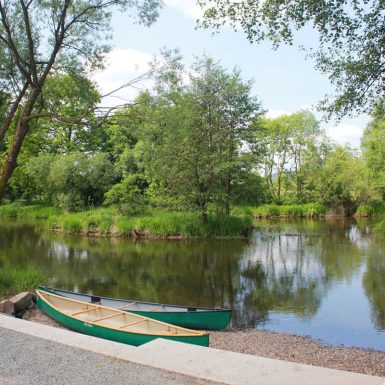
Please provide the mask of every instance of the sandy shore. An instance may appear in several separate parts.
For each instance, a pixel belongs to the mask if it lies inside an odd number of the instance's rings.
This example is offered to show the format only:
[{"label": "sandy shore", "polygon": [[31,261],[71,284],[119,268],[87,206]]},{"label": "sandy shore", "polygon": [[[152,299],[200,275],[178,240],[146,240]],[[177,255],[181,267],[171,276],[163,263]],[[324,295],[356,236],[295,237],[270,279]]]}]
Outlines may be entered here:
[{"label": "sandy shore", "polygon": [[[289,334],[255,330],[245,331],[235,331],[234,330],[219,332],[210,332],[210,347],[237,352],[307,364],[373,375],[381,376],[385,377],[385,352],[376,351],[368,349],[341,347],[326,346],[307,337],[303,337]],[[63,327],[37,309],[26,312],[23,318],[29,320],[57,327]]]}]

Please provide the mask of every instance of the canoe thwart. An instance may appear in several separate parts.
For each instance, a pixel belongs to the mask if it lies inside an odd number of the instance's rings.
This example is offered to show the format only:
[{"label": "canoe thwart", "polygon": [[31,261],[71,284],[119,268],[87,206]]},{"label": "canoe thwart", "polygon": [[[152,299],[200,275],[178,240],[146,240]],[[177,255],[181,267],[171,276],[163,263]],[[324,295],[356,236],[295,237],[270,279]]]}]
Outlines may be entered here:
[{"label": "canoe thwart", "polygon": [[143,322],[147,321],[147,319],[143,319],[141,320],[135,321],[124,325],[119,327],[122,328],[120,329],[130,326]]},{"label": "canoe thwart", "polygon": [[74,316],[80,314],[85,313],[89,311],[94,310],[98,308],[97,306],[91,306],[93,307],[88,307],[79,311],[75,312],[76,313],[72,313],[69,315]]}]

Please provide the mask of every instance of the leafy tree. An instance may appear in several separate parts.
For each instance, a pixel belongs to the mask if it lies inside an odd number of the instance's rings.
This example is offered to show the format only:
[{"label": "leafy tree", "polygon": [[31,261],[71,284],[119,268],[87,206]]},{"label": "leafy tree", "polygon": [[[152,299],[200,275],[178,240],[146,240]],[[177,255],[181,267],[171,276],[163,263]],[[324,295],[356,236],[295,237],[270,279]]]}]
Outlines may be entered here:
[{"label": "leafy tree", "polygon": [[201,24],[205,27],[221,28],[226,23],[230,24],[235,30],[242,29],[250,41],[260,42],[269,39],[276,48],[282,43],[292,44],[295,32],[308,26],[312,27],[317,31],[320,45],[317,51],[311,51],[311,56],[316,60],[316,68],[327,74],[335,87],[336,95],[330,102],[327,98],[321,105],[328,114],[334,113],[341,117],[350,113],[354,110],[366,112],[373,106],[379,95],[383,94],[385,85],[385,59],[384,55],[385,37],[385,8],[383,0],[326,1],[312,0],[289,1],[279,0],[252,0],[246,1],[220,0],[198,0],[198,3],[206,10]]},{"label": "leafy tree", "polygon": [[[342,210],[340,214],[353,214],[357,204],[362,202],[361,196],[363,195],[358,184],[363,176],[363,164],[361,159],[348,147],[336,146],[334,151],[330,153],[319,173],[319,179],[317,184],[317,188],[320,202],[337,210],[338,211]],[[365,179],[364,185],[368,182]]]},{"label": "leafy tree", "polygon": [[205,58],[196,61],[190,76],[190,85],[181,85],[174,79],[182,79],[178,74],[160,79],[163,83],[157,88],[162,92],[155,96],[152,116],[143,126],[141,138],[137,145],[137,149],[149,180],[155,182],[151,186],[158,186],[172,196],[180,196],[186,207],[198,208],[206,219],[210,206],[229,214],[233,186],[243,163],[240,156],[242,147],[254,137],[249,132],[251,118],[259,115],[262,111],[258,100],[251,96],[251,83],[242,81],[239,71],[228,72],[210,58]]},{"label": "leafy tree", "polygon": [[31,128],[32,123],[39,119],[38,101],[48,77],[54,71],[58,73],[76,73],[80,74],[101,66],[103,56],[108,48],[106,42],[109,36],[111,13],[114,8],[123,9],[130,9],[138,15],[139,22],[149,25],[156,19],[161,0],[113,0],[104,2],[100,0],[78,0],[38,1],[10,0],[0,2],[0,82],[2,90],[11,95],[11,101],[8,106],[5,119],[0,129],[0,142],[6,138],[7,147],[5,157],[2,161],[0,169],[0,201],[3,197],[8,181],[17,165],[17,159],[25,139]]},{"label": "leafy tree", "polygon": [[273,200],[278,203],[282,203],[283,199],[292,194],[292,200],[299,202],[303,202],[306,198],[306,184],[308,176],[311,172],[309,160],[320,156],[323,140],[323,134],[319,128],[319,124],[312,113],[308,111],[301,111],[290,115],[287,115],[273,119],[266,118],[262,120],[262,124],[257,120],[257,124],[261,126],[259,130],[256,130],[256,140],[254,148],[260,161],[268,189]]},{"label": "leafy tree", "polygon": [[128,176],[119,183],[114,185],[105,195],[104,203],[107,205],[114,205],[119,206],[120,210],[128,214],[136,214],[143,211],[148,202],[146,194],[146,189],[148,188],[148,184],[147,180],[143,178],[143,175],[137,174],[133,174]]},{"label": "leafy tree", "polygon": [[363,152],[363,156],[367,166],[370,179],[383,200],[385,200],[385,101],[381,100],[372,114],[373,118],[366,128],[361,143]]},{"label": "leafy tree", "polygon": [[57,74],[48,77],[37,105],[40,111],[40,116],[49,115],[52,119],[43,119],[39,121],[30,133],[30,135],[39,137],[40,150],[53,153],[68,153],[76,151],[94,151],[102,148],[106,139],[102,127],[96,120],[94,112],[97,104],[100,102],[100,95],[92,82],[83,76],[76,74],[68,74],[62,75]]}]

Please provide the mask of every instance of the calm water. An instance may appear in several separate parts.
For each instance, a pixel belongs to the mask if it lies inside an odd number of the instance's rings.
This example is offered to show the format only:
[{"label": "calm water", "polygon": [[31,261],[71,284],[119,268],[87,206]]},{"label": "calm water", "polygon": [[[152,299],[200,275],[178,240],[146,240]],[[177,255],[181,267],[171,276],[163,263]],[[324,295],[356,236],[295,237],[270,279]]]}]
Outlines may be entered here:
[{"label": "calm water", "polygon": [[254,328],[290,332],[311,336],[327,343],[376,348],[385,351],[385,236],[372,232],[370,223],[340,220],[335,222],[323,221],[265,222],[255,232],[250,240],[227,240],[159,241],[135,242],[128,240],[86,239],[67,236],[39,230],[36,226],[3,220],[0,224],[0,264],[8,263],[17,266],[31,265],[40,267],[48,278],[48,284],[56,287],[109,296],[167,303],[188,304],[194,306],[228,306],[234,309],[233,326],[237,328]]}]

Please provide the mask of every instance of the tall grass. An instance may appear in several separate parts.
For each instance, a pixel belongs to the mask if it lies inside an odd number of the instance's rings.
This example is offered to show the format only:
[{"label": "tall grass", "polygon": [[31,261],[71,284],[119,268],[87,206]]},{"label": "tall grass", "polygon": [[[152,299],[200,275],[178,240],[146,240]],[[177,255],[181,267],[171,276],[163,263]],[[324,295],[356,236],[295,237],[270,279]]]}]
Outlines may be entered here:
[{"label": "tall grass", "polygon": [[21,291],[32,290],[39,286],[44,280],[44,277],[40,270],[32,267],[21,268],[17,268],[8,266],[0,267],[0,292],[17,292]]},{"label": "tall grass", "polygon": [[301,205],[277,205],[273,204],[260,206],[252,209],[253,216],[257,218],[282,217],[289,218],[308,218],[319,217],[324,215],[326,211],[326,207],[324,205],[317,203],[309,203]]},{"label": "tall grass", "polygon": [[156,237],[236,237],[248,236],[247,235],[252,225],[252,221],[251,217],[245,216],[235,216],[221,217],[213,215],[209,215],[205,223],[199,213],[191,212],[158,212],[148,216],[129,218],[131,217],[122,217],[117,220],[116,227],[117,231],[123,235],[130,235]]},{"label": "tall grass", "polygon": [[252,224],[251,216],[238,216],[220,217],[213,215],[208,216],[207,222],[204,222],[200,214],[196,212],[179,212],[155,211],[144,216],[128,216],[122,215],[111,209],[99,209],[86,212],[62,215],[49,218],[48,222],[50,228],[76,234],[96,234],[129,236],[153,238],[178,237],[239,237],[246,236]]}]

